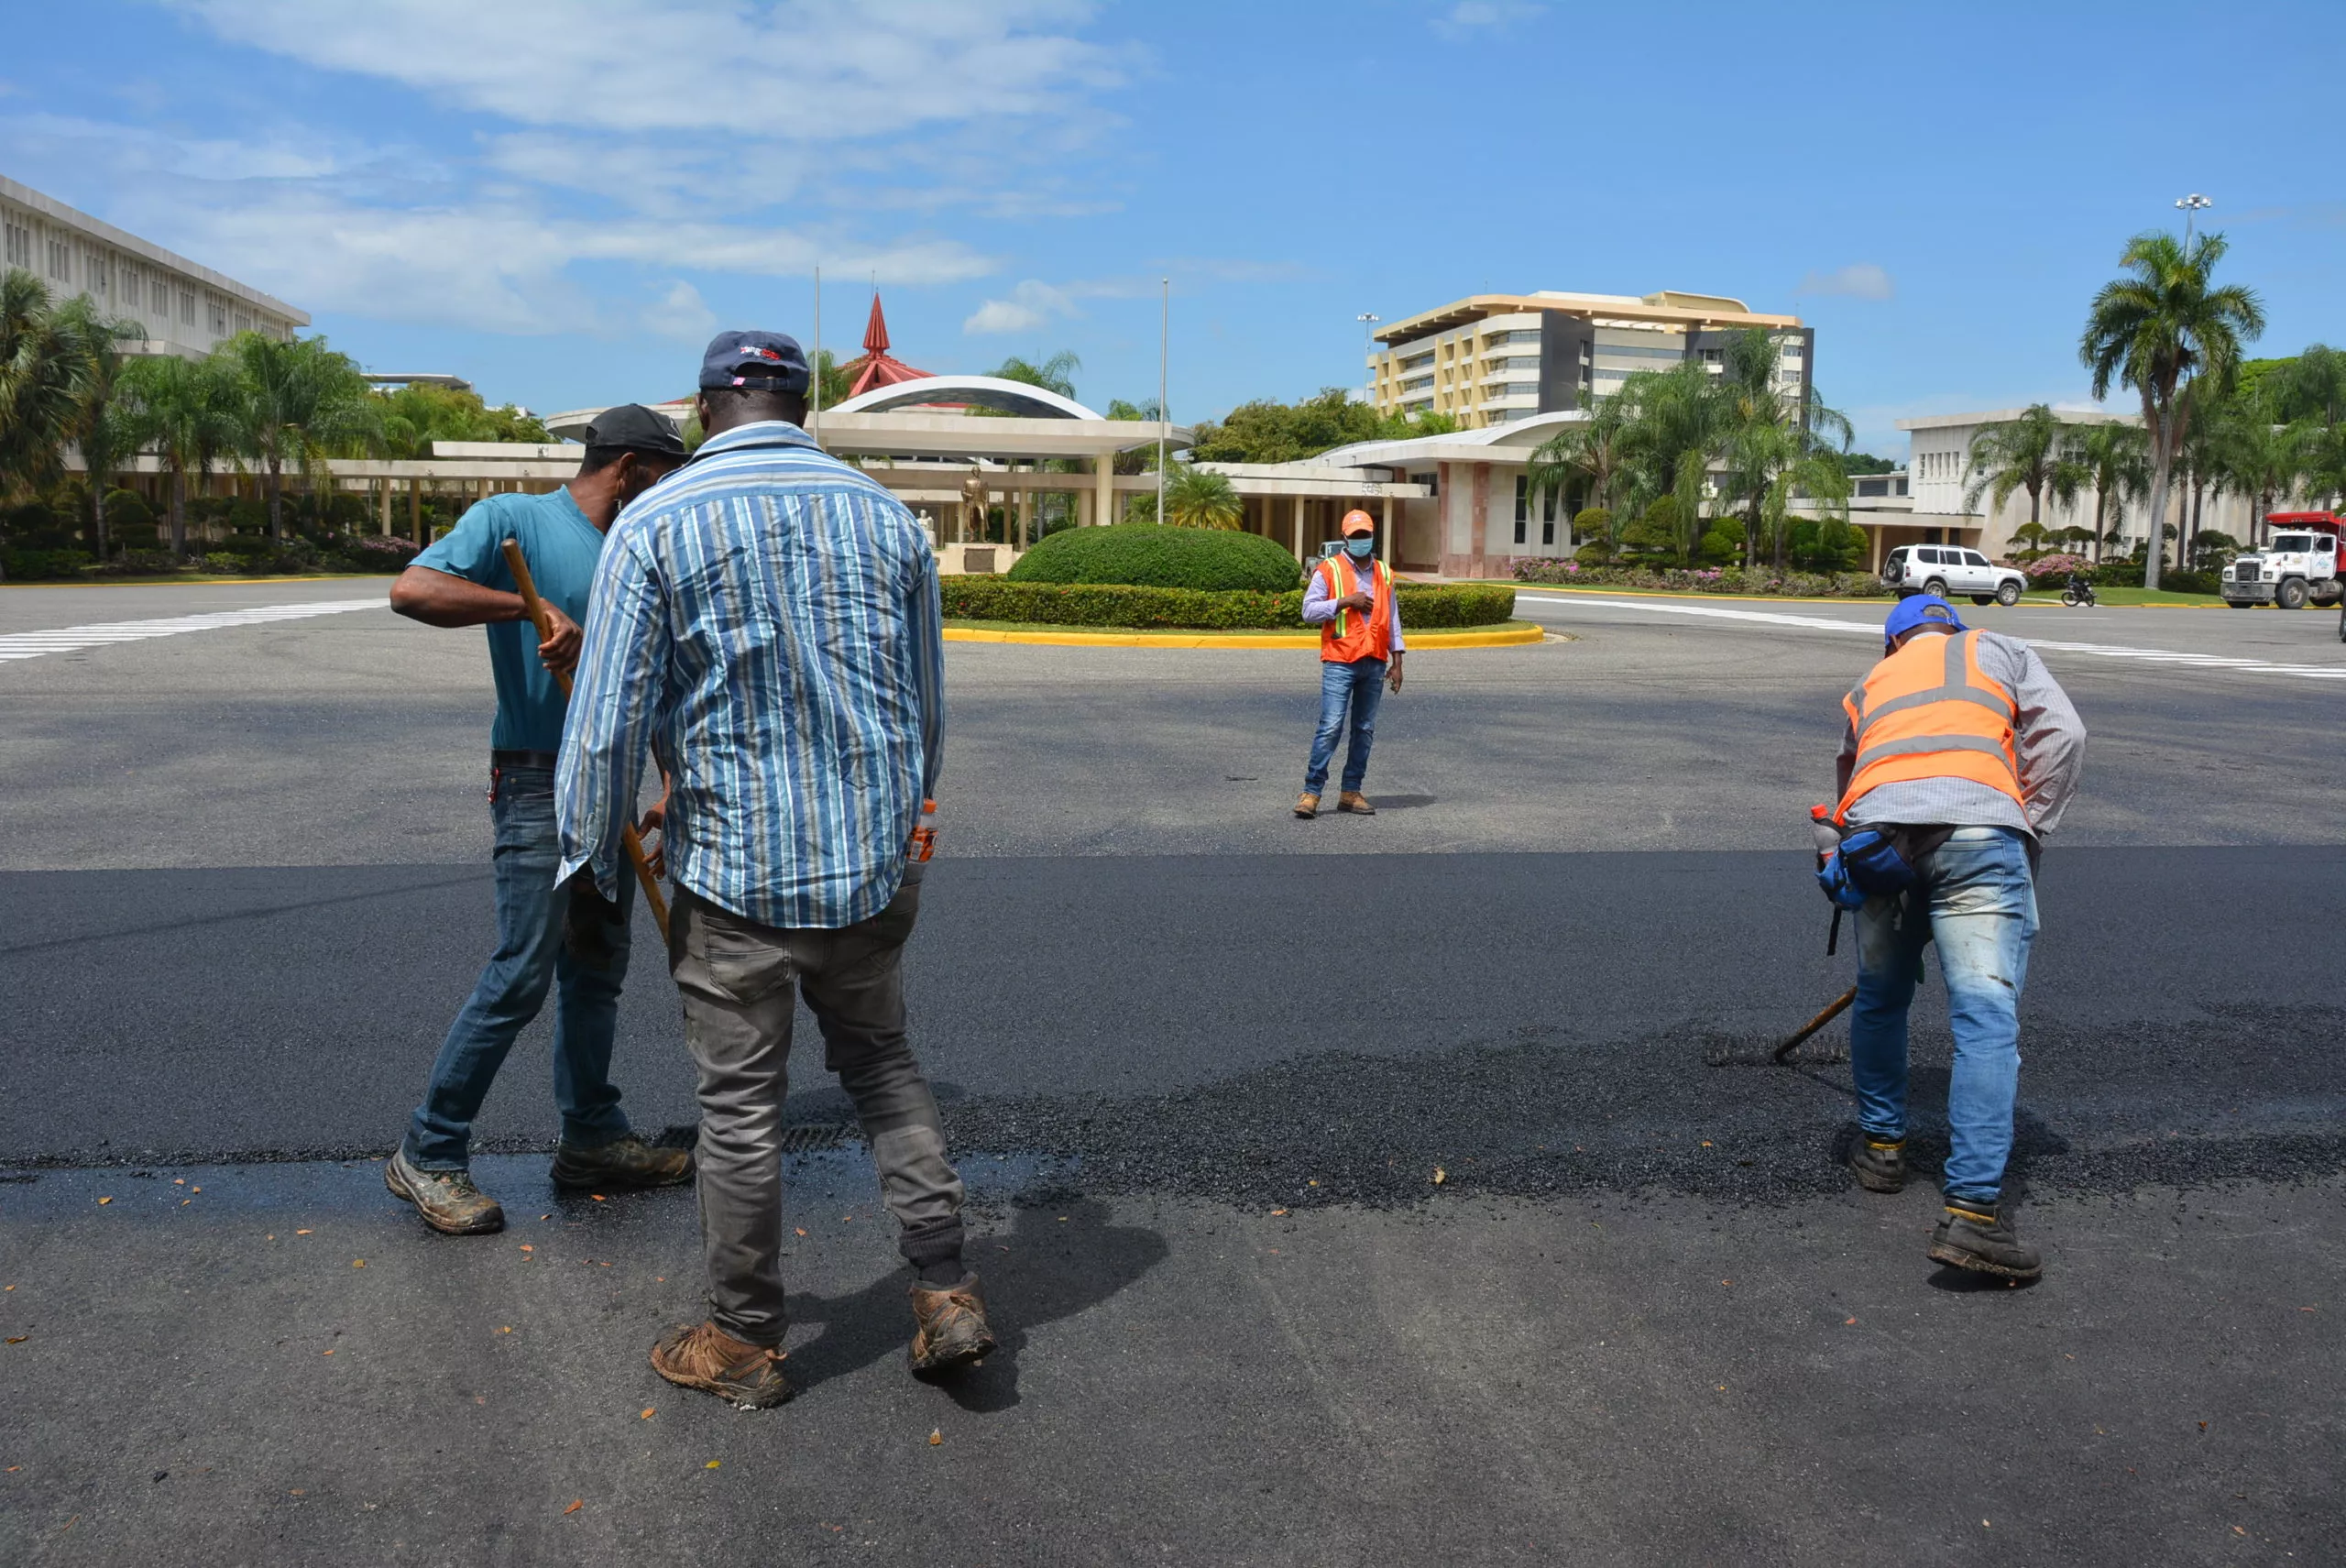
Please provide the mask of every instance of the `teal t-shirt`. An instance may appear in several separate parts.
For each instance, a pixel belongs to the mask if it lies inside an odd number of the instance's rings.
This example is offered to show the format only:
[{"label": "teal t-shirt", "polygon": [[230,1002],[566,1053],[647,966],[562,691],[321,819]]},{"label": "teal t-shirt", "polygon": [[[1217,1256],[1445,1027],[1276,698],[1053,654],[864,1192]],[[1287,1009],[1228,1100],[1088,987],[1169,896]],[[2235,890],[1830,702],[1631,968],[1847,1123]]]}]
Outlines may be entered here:
[{"label": "teal t-shirt", "polygon": [[[589,521],[565,488],[543,495],[499,494],[468,508],[452,532],[416,556],[413,564],[508,592],[519,591],[501,553],[504,540],[518,539],[540,597],[583,627],[604,534]],[[536,630],[526,620],[486,626],[498,703],[491,744],[494,749],[558,751],[566,706],[563,692],[538,656]]]}]

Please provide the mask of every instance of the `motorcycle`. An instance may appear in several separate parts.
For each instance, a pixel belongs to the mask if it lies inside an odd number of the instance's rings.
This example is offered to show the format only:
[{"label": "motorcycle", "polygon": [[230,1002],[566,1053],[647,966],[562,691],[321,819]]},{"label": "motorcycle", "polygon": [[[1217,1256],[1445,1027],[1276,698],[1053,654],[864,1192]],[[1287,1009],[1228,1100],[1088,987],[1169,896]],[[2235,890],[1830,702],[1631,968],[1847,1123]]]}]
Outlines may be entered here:
[{"label": "motorcycle", "polygon": [[2066,608],[2075,608],[2080,605],[2089,608],[2098,608],[2098,600],[2091,584],[2081,584],[2075,587],[2065,589],[2060,597],[2060,603]]}]

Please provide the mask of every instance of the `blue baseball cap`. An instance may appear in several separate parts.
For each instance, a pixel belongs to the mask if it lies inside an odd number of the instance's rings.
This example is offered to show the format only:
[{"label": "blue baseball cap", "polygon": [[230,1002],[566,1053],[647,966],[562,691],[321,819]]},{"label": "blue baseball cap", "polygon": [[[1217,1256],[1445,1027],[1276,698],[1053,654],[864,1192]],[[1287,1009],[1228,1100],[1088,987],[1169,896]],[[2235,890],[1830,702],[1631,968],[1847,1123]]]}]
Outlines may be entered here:
[{"label": "blue baseball cap", "polygon": [[1885,649],[1894,647],[1898,637],[1926,625],[1944,625],[1953,631],[1960,632],[1968,630],[1951,605],[1938,595],[1915,595],[1901,600],[1889,614],[1884,626]]},{"label": "blue baseball cap", "polygon": [[808,363],[798,342],[786,334],[753,330],[722,332],[707,345],[697,381],[699,390],[735,388],[789,393],[806,393],[811,383]]}]

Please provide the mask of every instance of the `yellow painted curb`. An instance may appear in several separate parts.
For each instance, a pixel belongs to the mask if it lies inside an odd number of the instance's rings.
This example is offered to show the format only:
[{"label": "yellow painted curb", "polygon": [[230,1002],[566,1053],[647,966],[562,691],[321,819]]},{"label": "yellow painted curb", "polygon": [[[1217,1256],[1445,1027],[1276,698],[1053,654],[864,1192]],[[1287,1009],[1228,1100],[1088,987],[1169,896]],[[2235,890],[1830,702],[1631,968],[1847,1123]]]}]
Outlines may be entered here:
[{"label": "yellow painted curb", "polygon": [[[1200,635],[1173,632],[1014,631],[947,626],[942,634],[946,641],[1056,646],[1309,650],[1319,647],[1319,638],[1269,633],[1259,636]],[[1488,630],[1420,631],[1408,633],[1409,650],[1482,648],[1537,644],[1546,636],[1541,626],[1509,626]]]}]

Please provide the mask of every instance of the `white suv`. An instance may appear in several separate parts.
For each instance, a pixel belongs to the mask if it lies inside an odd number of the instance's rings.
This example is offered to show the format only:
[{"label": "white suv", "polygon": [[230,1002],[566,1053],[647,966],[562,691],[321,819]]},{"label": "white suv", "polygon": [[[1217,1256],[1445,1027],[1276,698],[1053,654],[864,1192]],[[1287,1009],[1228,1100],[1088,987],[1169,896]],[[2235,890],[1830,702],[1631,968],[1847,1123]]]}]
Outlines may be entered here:
[{"label": "white suv", "polygon": [[1953,545],[1902,545],[1890,552],[1881,568],[1882,580],[1903,596],[1924,592],[1948,598],[1967,594],[1976,605],[1997,603],[2008,607],[2018,603],[2025,586],[2024,575],[2016,569],[1993,565],[1980,552]]}]

